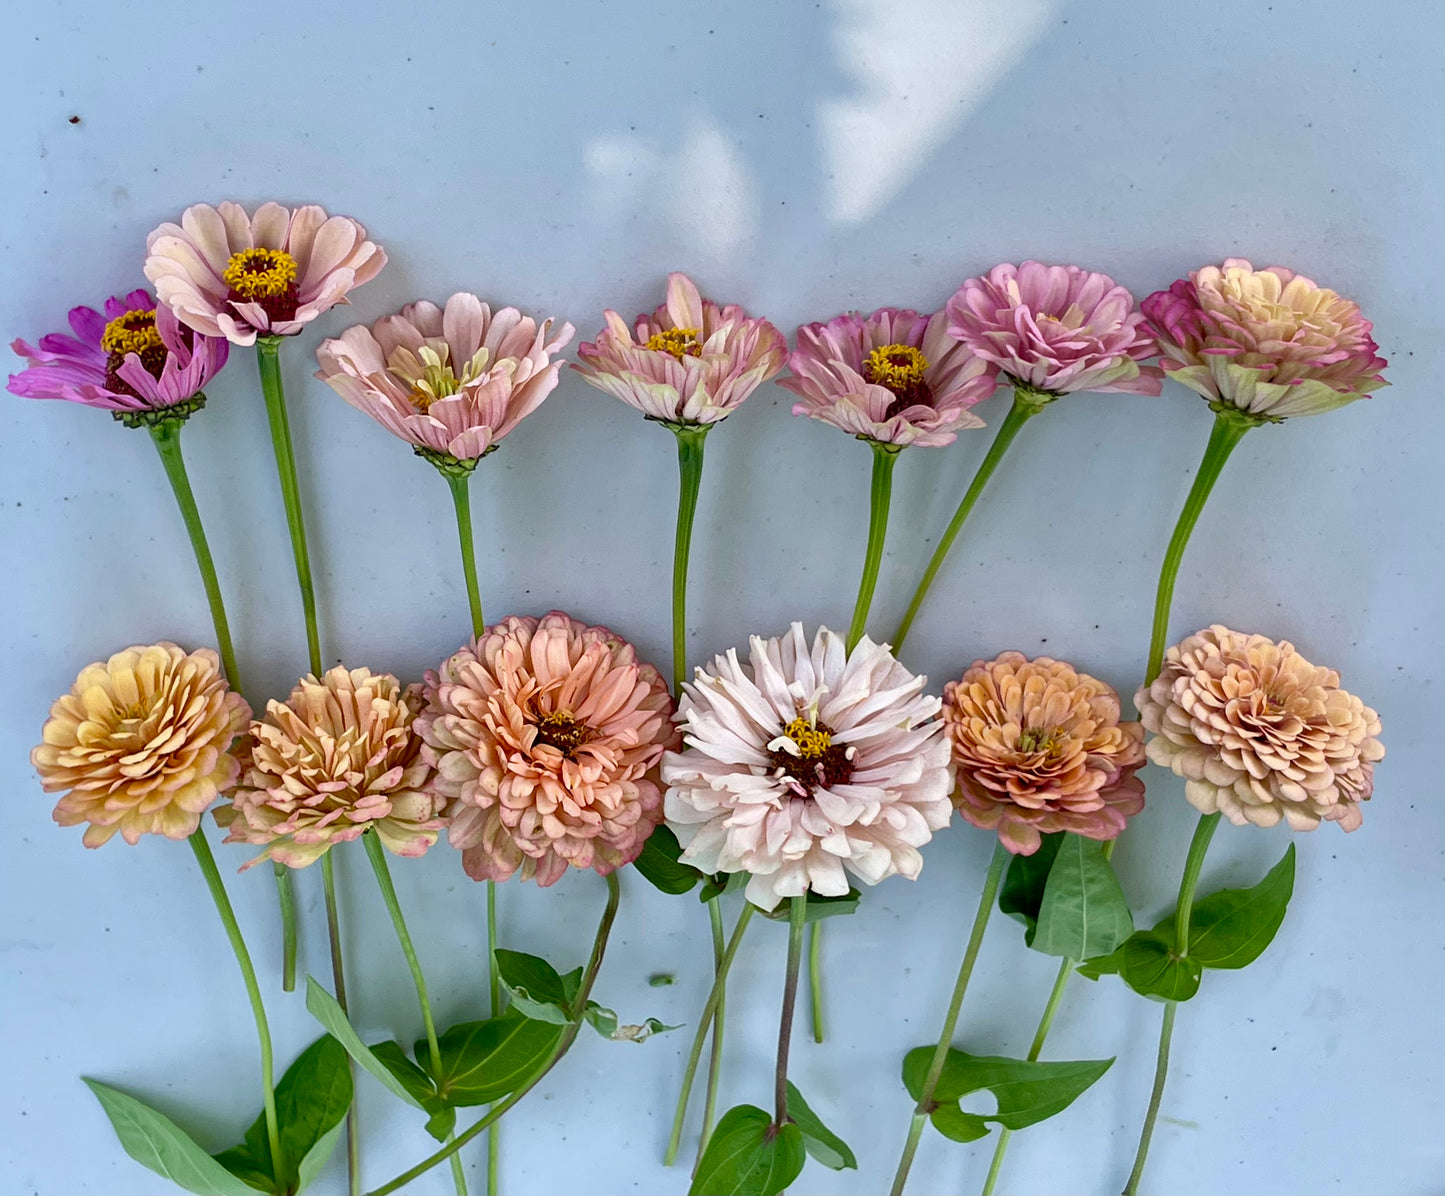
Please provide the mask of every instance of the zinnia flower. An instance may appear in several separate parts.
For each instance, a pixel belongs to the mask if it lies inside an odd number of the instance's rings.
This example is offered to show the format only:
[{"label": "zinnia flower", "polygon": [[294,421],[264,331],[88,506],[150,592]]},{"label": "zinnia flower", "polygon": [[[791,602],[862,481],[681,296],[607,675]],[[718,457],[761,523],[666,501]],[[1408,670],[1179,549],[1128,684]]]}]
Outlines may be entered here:
[{"label": "zinnia flower", "polygon": [[818,419],[860,437],[899,446],[941,446],[954,442],[957,429],[984,426],[968,409],[994,393],[997,369],[949,336],[945,312],[928,317],[910,310],[883,308],[866,317],[859,313],[842,314],[829,322],[800,326],[788,364],[793,376],[780,379],[779,384],[802,398],[792,413]]},{"label": "zinnia flower", "polygon": [[605,311],[607,327],[600,331],[595,342],[578,345],[579,362],[574,365],[590,384],[624,401],[653,419],[674,424],[710,424],[725,418],[761,384],[779,373],[787,354],[786,339],[769,321],[749,317],[737,304],[724,307],[702,298],[695,284],[683,273],[670,274],[666,302],[650,315],[639,315],[631,329],[616,311]]},{"label": "zinnia flower", "polygon": [[1361,804],[1372,795],[1374,764],[1384,757],[1378,714],[1339,686],[1338,672],[1308,663],[1291,644],[1214,625],[1169,648],[1160,675],[1134,698],[1145,727],[1153,734],[1146,749],[1150,760],[1187,779],[1184,795],[1202,813],[1222,812],[1235,825],[1274,826],[1283,818],[1292,830],[1312,830],[1323,820],[1337,821],[1348,832],[1362,825]]},{"label": "zinnia flower", "polygon": [[1020,265],[999,264],[984,277],[967,280],[946,305],[950,333],[977,355],[1001,368],[1016,384],[1053,395],[1085,390],[1158,395],[1163,382],[1159,367],[1139,365],[1159,352],[1129,291],[1104,274],[1086,271],[1076,266],[1048,266],[1033,260]]},{"label": "zinnia flower", "polygon": [[216,822],[230,831],[225,842],[245,842],[266,847],[246,868],[268,857],[295,869],[311,864],[336,843],[353,840],[373,828],[385,848],[401,856],[421,856],[436,840],[444,805],[428,784],[431,774],[413,725],[422,704],[419,686],[403,688],[393,675],[337,666],[320,678],[303,676],[285,703],[270,700],[264,717],[251,723],[250,734],[237,749],[243,772],[229,805],[216,810]]},{"label": "zinnia flower", "polygon": [[203,388],[226,362],[229,348],[226,339],[199,335],[178,323],[170,309],[159,308],[150,293],[140,289],[106,300],[104,314],[84,305],[71,309],[68,319],[75,336],[53,333],[42,336],[37,347],[17,338],[10,347],[28,363],[23,373],[10,375],[7,388],[20,397],[65,400],[111,411],[127,423],[142,422],[152,412],[187,416],[204,402]]},{"label": "zinnia flower", "polygon": [[553,333],[553,318],[538,323],[510,306],[494,312],[473,294],[453,294],[442,309],[427,301],[415,302],[367,327],[358,324],[316,350],[321,369],[315,374],[352,405],[416,448],[460,462],[473,462],[494,449],[522,418],[534,411],[557,385],[560,363],[548,359],[570,342],[574,329],[565,321]]},{"label": "zinnia flower", "polygon": [[427,708],[418,721],[425,757],[436,768],[435,789],[451,801],[449,841],[463,852],[463,868],[473,879],[503,881],[518,872],[546,887],[572,867],[607,873],[634,860],[661,817],[661,793],[651,774],[664,749],[678,741],[671,720],[674,704],[657,669],[638,661],[633,646],[604,627],[590,626],[556,610],[541,618],[509,617],[426,675]]},{"label": "zinnia flower", "polygon": [[1002,845],[1015,854],[1030,855],[1039,849],[1042,834],[1066,831],[1097,840],[1115,839],[1144,804],[1144,785],[1135,774],[1145,763],[1142,726],[1136,722],[1120,722],[1120,698],[1110,686],[1047,656],[1031,660],[1011,650],[990,661],[976,661],[959,680],[945,685],[943,713],[959,780],[957,803],[961,814],[974,826],[997,831]]},{"label": "zinnia flower", "polygon": [[155,286],[160,301],[171,308],[182,323],[207,336],[223,336],[237,345],[252,345],[258,336],[287,336],[299,333],[306,324],[345,299],[349,291],[376,276],[387,260],[383,249],[367,239],[364,227],[352,218],[328,215],[320,206],[309,205],[290,210],[275,202],[263,203],[250,218],[239,204],[227,201],[216,207],[201,203],[185,209],[179,225],[163,223],[148,236],[144,274]]},{"label": "zinnia flower", "polygon": [[1256,271],[1247,259],[1230,258],[1220,267],[1206,266],[1145,299],[1141,306],[1158,336],[1164,369],[1172,377],[1214,403],[1223,403],[1267,421],[1326,411],[1346,404],[1388,384],[1380,374],[1388,363],[1378,356],[1371,326],[1356,304],[1281,266]]},{"label": "zinnia flower", "polygon": [[810,647],[798,622],[782,638],[751,637],[749,665],[740,663],[735,648],[697,671],[678,707],[687,749],[663,756],[666,821],[685,848],[681,858],[706,873],[748,871],[747,900],[765,911],[808,890],[827,897],[847,894],[849,872],[870,886],[894,874],[916,879],[923,863],[918,849],[949,821],[952,774],[936,696],[921,693],[926,679],[911,673],[884,647],[864,637],[849,655],[841,636],[820,627]]},{"label": "zinnia flower", "polygon": [[65,792],[52,813],[62,827],[89,823],[83,841],[86,847],[99,847],[118,833],[132,846],[146,833],[182,840],[197,830],[202,812],[235,781],[240,768],[228,750],[252,713],[244,698],[228,689],[217,654],[206,648],[189,654],[171,642],[154,645],[131,647],[81,671],[69,694],[57,699],[43,728],[43,742],[30,757],[46,792]]}]

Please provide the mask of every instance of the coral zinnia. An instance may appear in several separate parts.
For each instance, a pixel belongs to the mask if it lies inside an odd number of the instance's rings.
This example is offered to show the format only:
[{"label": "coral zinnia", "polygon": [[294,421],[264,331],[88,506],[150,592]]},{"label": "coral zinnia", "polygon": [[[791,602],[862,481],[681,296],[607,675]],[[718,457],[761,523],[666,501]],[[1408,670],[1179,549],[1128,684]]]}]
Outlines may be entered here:
[{"label": "coral zinnia", "polygon": [[418,722],[426,759],[436,767],[435,789],[451,802],[449,841],[462,850],[464,870],[474,879],[504,881],[516,872],[546,887],[574,867],[605,874],[634,860],[661,817],[661,793],[651,774],[664,749],[678,741],[671,720],[674,704],[656,668],[638,661],[633,646],[604,627],[590,626],[555,610],[541,619],[511,616],[456,653],[426,677],[427,707]]},{"label": "coral zinnia", "polygon": [[1346,404],[1388,384],[1381,374],[1387,363],[1378,356],[1371,325],[1355,303],[1282,266],[1256,270],[1247,259],[1227,259],[1221,267],[1207,266],[1147,297],[1141,306],[1157,334],[1166,372],[1212,402],[1230,405],[1258,418],[1275,421],[1291,416],[1320,413]]},{"label": "coral zinnia", "polygon": [[945,685],[943,713],[959,780],[959,812],[974,826],[997,831],[1002,845],[1015,854],[1031,855],[1039,848],[1042,834],[1067,831],[1098,840],[1114,839],[1144,806],[1144,784],[1135,774],[1144,765],[1143,729],[1138,722],[1120,722],[1120,699],[1112,688],[1062,662],[1044,656],[1031,661],[1012,650],[990,661],[976,661],[959,680]]},{"label": "coral zinnia", "polygon": [[291,867],[309,866],[335,843],[353,840],[373,828],[384,847],[401,856],[420,856],[434,843],[443,824],[439,816],[443,805],[428,785],[432,769],[422,756],[413,724],[422,703],[418,686],[403,689],[394,676],[338,666],[320,678],[303,676],[285,703],[273,700],[238,748],[243,773],[228,806],[217,808],[216,821],[230,831],[225,842],[245,842],[266,847],[246,868],[268,857]]},{"label": "coral zinnia", "polygon": [[1308,663],[1289,643],[1213,625],[1168,649],[1161,674],[1134,697],[1145,727],[1153,734],[1147,748],[1149,759],[1186,778],[1185,796],[1203,814],[1222,812],[1236,825],[1274,826],[1283,818],[1292,830],[1312,830],[1323,820],[1337,821],[1348,832],[1362,825],[1361,803],[1372,795],[1374,764],[1384,757],[1378,714],[1339,686],[1338,672]]},{"label": "coral zinnia", "polygon": [[784,336],[768,320],[750,317],[739,305],[722,306],[701,297],[696,285],[683,273],[669,275],[666,302],[652,313],[638,316],[631,329],[616,311],[605,311],[607,326],[598,333],[595,343],[580,343],[576,368],[590,384],[614,396],[654,419],[675,424],[710,424],[725,418],[762,383],[778,374],[788,352]]},{"label": "coral zinnia", "polygon": [[54,810],[55,821],[64,827],[88,822],[83,843],[97,848],[118,833],[133,846],[143,833],[181,840],[197,830],[202,812],[236,779],[240,767],[227,751],[251,715],[246,700],[228,688],[216,653],[205,648],[189,654],[171,642],[152,645],[132,647],[83,669],[68,694],[56,700],[43,730],[43,742],[30,756],[46,792],[66,791]]},{"label": "coral zinnia", "polygon": [[948,335],[946,315],[941,312],[929,317],[910,310],[883,308],[866,317],[859,313],[843,314],[826,323],[805,324],[797,330],[797,346],[787,360],[793,376],[780,379],[779,384],[802,398],[792,413],[818,419],[862,438],[900,446],[941,446],[954,442],[957,429],[984,426],[968,409],[993,394],[998,370]]},{"label": "coral zinnia", "polygon": [[735,648],[697,671],[678,708],[687,749],[663,756],[666,820],[685,847],[682,859],[707,873],[748,871],[747,900],[765,910],[806,891],[833,896],[847,894],[849,872],[870,886],[896,873],[914,880],[923,865],[918,849],[949,821],[952,772],[936,696],[922,694],[925,678],[912,674],[883,646],[863,637],[850,655],[841,636],[820,627],[810,647],[798,622],[783,637],[751,639],[749,665],[740,663]]},{"label": "coral zinnia", "polygon": [[226,200],[217,207],[199,203],[184,210],[180,225],[165,222],[149,234],[144,272],[156,288],[160,301],[170,307],[182,323],[205,335],[220,336],[247,347],[259,336],[285,336],[299,333],[306,324],[345,299],[350,290],[374,278],[386,262],[386,252],[368,239],[361,223],[347,217],[329,215],[318,205],[305,205],[292,211],[273,201],[262,204],[250,218],[240,205]]},{"label": "coral zinnia", "polygon": [[572,325],[548,318],[540,324],[510,306],[494,312],[472,293],[452,294],[443,309],[428,301],[415,302],[367,327],[358,324],[318,347],[319,377],[351,404],[415,447],[462,461],[475,461],[493,448],[556,387],[560,365],[548,356],[561,351],[574,335]]},{"label": "coral zinnia", "polygon": [[109,410],[124,418],[125,413],[168,411],[196,398],[227,361],[229,345],[224,338],[200,335],[178,323],[174,314],[141,288],[107,300],[102,313],[84,305],[72,308],[68,318],[74,336],[54,332],[41,337],[37,347],[17,338],[10,347],[28,363],[24,372],[10,376],[6,388],[20,397],[63,400]]},{"label": "coral zinnia", "polygon": [[1158,351],[1130,292],[1105,274],[1086,271],[1076,266],[1048,266],[1033,260],[1017,265],[1001,263],[984,277],[967,280],[946,306],[950,332],[978,356],[996,365],[1017,384],[1054,395],[1086,390],[1158,395],[1163,375],[1157,366],[1140,366]]}]

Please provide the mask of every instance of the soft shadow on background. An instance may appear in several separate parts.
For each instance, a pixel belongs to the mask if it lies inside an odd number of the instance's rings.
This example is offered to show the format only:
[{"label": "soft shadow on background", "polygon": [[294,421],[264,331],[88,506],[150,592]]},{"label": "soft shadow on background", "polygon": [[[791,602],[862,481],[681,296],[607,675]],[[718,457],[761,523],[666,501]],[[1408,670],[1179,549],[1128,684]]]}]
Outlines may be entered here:
[{"label": "soft shadow on background", "polygon": [[[1213,620],[1290,639],[1381,711],[1389,753],[1362,831],[1302,836],[1296,899],[1276,945],[1245,974],[1214,974],[1181,1019],[1151,1181],[1167,1192],[1437,1191],[1445,1164],[1436,1005],[1445,980],[1445,817],[1437,777],[1445,497],[1436,404],[1441,365],[1442,14],[1425,0],[1372,10],[1337,0],[1179,6],[1057,0],[835,0],[819,4],[423,4],[407,9],[364,0],[242,14],[171,4],[148,9],[53,3],[13,21],[0,121],[11,164],[0,206],[4,339],[62,327],[67,308],[139,285],[145,233],[195,200],[315,202],[361,219],[392,256],[386,271],[284,353],[330,656],[415,678],[465,639],[467,622],[446,489],[432,471],[310,377],[317,340],[413,300],[463,290],[571,320],[589,340],[606,308],[651,309],[671,268],[782,326],[885,303],[935,309],[967,276],[1025,256],[1107,270],[1140,295],[1228,254],[1292,266],[1358,299],[1375,324],[1394,387],[1336,414],[1256,432],[1236,454],[1186,557],[1174,615],[1179,636]],[[185,848],[161,842],[89,852],[56,827],[25,759],[49,704],[85,663],[134,642],[210,640],[202,593],[150,445],[98,412],[5,398],[0,463],[7,669],[0,748],[12,849],[4,872],[3,1001],[12,1044],[0,1106],[0,1183],[24,1191],[149,1193],[157,1182],[117,1148],[79,1073],[153,1096],[218,1149],[255,1109],[254,1046],[243,994]],[[1160,398],[1078,395],[1029,426],[993,484],[910,639],[906,660],[941,681],[1001,649],[1056,653],[1132,692],[1142,669],[1156,564],[1209,429],[1205,404],[1171,383]],[[665,669],[675,470],[671,438],[571,376],[475,475],[474,500],[488,614],[539,613],[556,604],[625,633]],[[791,418],[789,395],[768,385],[710,438],[692,576],[696,658],[801,620],[846,622],[863,553],[868,453],[832,428]],[[885,883],[828,933],[832,1042],[795,1047],[798,1086],[860,1155],[859,1173],[807,1172],[797,1190],[874,1194],[886,1184],[909,1117],[897,1070],[904,1050],[936,1034],[990,842],[960,825],[931,845],[921,881]],[[587,1038],[505,1124],[506,1192],[678,1192],[686,1178],[659,1165],[688,1030],[635,1047]],[[303,664],[301,622],[251,354],[238,350],[186,440],[254,702],[286,692]],[[1118,1191],[1148,1093],[1158,1010],[1111,983],[1078,982],[1049,1042],[1053,1058],[1119,1057],[1108,1077],[1063,1115],[1017,1139],[1004,1187],[1038,1193]],[[691,1021],[705,996],[710,958],[702,909],[632,879],[598,997],[629,1020]],[[446,845],[396,871],[443,1024],[480,1012],[481,898]],[[990,433],[903,458],[873,632],[887,637]],[[1054,969],[1001,918],[988,938],[959,1039],[981,1052],[1023,1052]],[[369,1035],[419,1033],[411,986],[359,857],[343,859],[357,1019]],[[766,924],[738,962],[723,1102],[766,1101],[785,936]],[[1193,818],[1176,781],[1150,769],[1150,803],[1117,855],[1143,923],[1169,903]],[[503,940],[569,965],[584,953],[602,886],[575,876],[549,890],[504,890]],[[299,998],[280,996],[272,890],[258,870],[232,887],[266,980],[282,1060],[316,1034]],[[431,1149],[420,1125],[362,1081],[368,1183],[379,1182]],[[914,1172],[917,1192],[976,1190],[990,1149],[926,1139]],[[1205,887],[1251,880],[1284,848],[1284,834],[1225,829],[1207,866]],[[305,970],[326,972],[318,877],[303,873]],[[979,408],[995,424],[1007,398]]]}]

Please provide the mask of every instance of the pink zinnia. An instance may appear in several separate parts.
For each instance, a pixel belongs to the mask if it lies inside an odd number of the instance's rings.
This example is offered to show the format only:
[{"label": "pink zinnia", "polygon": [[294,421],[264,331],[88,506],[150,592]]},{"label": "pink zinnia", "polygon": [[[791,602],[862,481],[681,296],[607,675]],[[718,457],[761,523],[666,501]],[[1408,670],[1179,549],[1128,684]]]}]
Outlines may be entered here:
[{"label": "pink zinnia", "polygon": [[946,305],[950,333],[982,358],[995,364],[1016,383],[1054,396],[1083,390],[1158,395],[1163,383],[1159,367],[1139,365],[1159,352],[1130,293],[1107,275],[1071,266],[1048,266],[1033,260],[1018,265],[999,264],[984,277],[967,280]]},{"label": "pink zinnia", "polygon": [[669,275],[666,303],[649,315],[640,315],[631,329],[616,311],[605,311],[607,327],[600,331],[595,342],[578,345],[579,363],[573,365],[590,384],[624,401],[653,419],[672,424],[710,424],[725,418],[761,384],[778,374],[787,355],[786,339],[768,320],[749,317],[739,305],[721,306],[702,297],[694,283],[683,273]]},{"label": "pink zinnia", "polygon": [[322,368],[316,374],[352,405],[416,448],[464,462],[474,461],[493,449],[527,415],[534,411],[557,385],[560,363],[549,358],[572,339],[573,326],[548,318],[540,324],[511,306],[493,311],[474,294],[452,294],[443,309],[428,301],[415,302],[367,327],[359,324],[321,345],[316,355]]},{"label": "pink zinnia", "polygon": [[417,721],[425,759],[436,767],[435,788],[448,802],[450,843],[462,850],[464,870],[474,879],[504,881],[516,872],[545,886],[556,882],[571,866],[604,874],[633,861],[662,817],[662,794],[653,777],[662,752],[680,738],[672,724],[673,702],[657,669],[638,661],[633,646],[604,627],[590,626],[555,610],[542,618],[509,617],[426,675],[426,708]]},{"label": "pink zinnia", "polygon": [[801,397],[792,413],[818,419],[864,439],[900,446],[941,446],[954,442],[957,429],[984,426],[969,408],[993,394],[998,370],[948,335],[946,313],[925,316],[911,310],[883,308],[865,317],[860,312],[841,315],[828,322],[800,326],[788,364],[793,376],[780,379],[778,384]]},{"label": "pink zinnia", "polygon": [[17,338],[10,347],[28,363],[23,373],[10,375],[6,388],[21,397],[70,401],[119,413],[166,410],[195,399],[226,362],[229,346],[225,339],[199,335],[180,325],[169,309],[159,308],[150,293],[139,289],[104,302],[104,314],[84,305],[70,309],[69,323],[76,336],[54,333],[42,336],[37,347]]},{"label": "pink zinnia", "polygon": [[1212,402],[1231,406],[1264,420],[1319,413],[1349,403],[1387,385],[1381,373],[1387,363],[1377,353],[1371,325],[1355,303],[1282,266],[1256,270],[1248,260],[1230,258],[1219,267],[1206,266],[1145,299],[1141,306],[1157,334],[1167,374]]},{"label": "pink zinnia", "polygon": [[289,336],[300,332],[305,325],[335,305],[346,302],[349,290],[372,279],[387,261],[384,250],[366,238],[365,227],[351,218],[328,215],[320,206],[306,205],[292,211],[275,202],[264,203],[250,218],[239,204],[227,201],[216,207],[201,203],[185,209],[180,224],[163,223],[148,236],[145,274],[155,285],[160,301],[171,308],[182,323],[208,336],[222,336],[239,345],[252,346],[258,336]]}]

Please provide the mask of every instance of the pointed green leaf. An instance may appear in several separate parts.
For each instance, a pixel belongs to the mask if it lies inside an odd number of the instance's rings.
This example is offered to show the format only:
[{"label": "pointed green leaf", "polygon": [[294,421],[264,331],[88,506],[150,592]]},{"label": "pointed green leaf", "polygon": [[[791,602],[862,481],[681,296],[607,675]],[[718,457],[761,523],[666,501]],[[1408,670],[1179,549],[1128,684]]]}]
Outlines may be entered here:
[{"label": "pointed green leaf", "polygon": [[705,878],[705,874],[687,864],[679,862],[681,848],[673,831],[664,824],[658,826],[647,839],[634,863],[638,871],[656,888],[665,893],[676,895],[689,891]]},{"label": "pointed green leaf", "polygon": [[135,1098],[97,1081],[83,1079],[103,1107],[124,1150],[131,1158],[185,1190],[201,1196],[254,1196],[254,1190],[213,1158],[171,1120]]},{"label": "pointed green leaf", "polygon": [[1014,855],[1011,859],[999,894],[998,903],[1000,911],[1015,918],[1025,926],[1025,945],[1032,947],[1038,918],[1049,873],[1064,835],[1060,832],[1042,835],[1040,848],[1031,855]]},{"label": "pointed green leaf", "polygon": [[509,995],[512,1006],[525,1017],[562,1026],[571,1023],[570,1004],[564,979],[549,962],[539,957],[505,949],[497,949],[494,953],[498,978]]},{"label": "pointed green leaf", "polygon": [[[952,1105],[956,1111],[932,1117],[940,1131],[962,1142],[983,1136],[976,1131],[981,1124],[993,1122],[1015,1131],[1061,1112],[1111,1067],[1113,1060],[1046,1062],[973,1055],[950,1047],[934,1093],[935,1113]],[[935,1047],[923,1045],[907,1053],[903,1066],[904,1083],[913,1099],[919,1099]],[[963,1097],[985,1089],[992,1092],[997,1102],[996,1113],[984,1115],[965,1114],[956,1106]]]},{"label": "pointed green leaf", "polygon": [[801,1171],[807,1159],[802,1131],[795,1123],[776,1127],[768,1114],[755,1106],[743,1105],[728,1110],[716,1125],[700,1162],[688,1196],[780,1196]]},{"label": "pointed green leaf", "polygon": [[305,1153],[298,1165],[298,1185],[295,1191],[304,1193],[308,1190],[333,1152],[346,1127],[344,1118],[320,1136]]},{"label": "pointed green leaf", "polygon": [[1135,932],[1119,950],[1119,973],[1128,985],[1141,995],[1171,1001],[1183,1001],[1192,998],[1198,990],[1202,971],[1199,961],[1192,957],[1180,960],[1174,953],[1172,936],[1167,939],[1156,930]]},{"label": "pointed green leaf", "polygon": [[333,996],[308,974],[306,1004],[308,1010],[339,1043],[356,1062],[400,1099],[418,1108],[422,1108],[421,1102],[378,1060],[361,1040]]},{"label": "pointed green leaf", "polygon": [[962,1111],[958,1104],[941,1104],[932,1110],[929,1116],[931,1124],[943,1135],[953,1141],[964,1143],[975,1141],[987,1136],[990,1131],[990,1126],[984,1117]]},{"label": "pointed green leaf", "polygon": [[583,1017],[601,1036],[611,1041],[642,1043],[655,1034],[671,1031],[681,1027],[662,1023],[658,1018],[650,1017],[640,1024],[620,1024],[617,1013],[589,1000]]},{"label": "pointed green leaf", "polygon": [[731,894],[744,888],[750,879],[750,874],[746,872],[737,872],[733,873],[721,873],[706,877],[699,891],[699,900],[705,902],[724,894]]},{"label": "pointed green leaf", "polygon": [[456,1121],[456,1110],[452,1105],[441,1104],[428,1118],[424,1128],[436,1141],[445,1142],[449,1135],[454,1132]]},{"label": "pointed green leaf", "polygon": [[449,1106],[464,1107],[490,1103],[514,1091],[555,1051],[563,1033],[563,1027],[554,1023],[528,1018],[511,1009],[497,1018],[457,1024],[440,1036],[438,1043],[442,1067],[438,1082],[438,1093]]},{"label": "pointed green leaf", "polygon": [[1064,835],[1046,882],[1032,947],[1040,952],[1080,961],[1113,952],[1134,930],[1127,900],[1101,843],[1072,833]]},{"label": "pointed green leaf", "polygon": [[824,1125],[821,1120],[811,1109],[790,1080],[787,1084],[788,1117],[801,1131],[806,1152],[821,1164],[834,1170],[857,1169],[856,1157],[844,1141]]},{"label": "pointed green leaf", "polygon": [[445,1141],[455,1126],[455,1110],[441,1098],[430,1075],[411,1060],[401,1045],[394,1041],[384,1041],[369,1048],[375,1057],[411,1094],[429,1116],[425,1129],[438,1141]]},{"label": "pointed green leaf", "polygon": [[1091,980],[1098,980],[1102,975],[1119,973],[1125,944],[1121,944],[1119,948],[1109,954],[1084,960],[1075,969],[1077,973]]},{"label": "pointed green leaf", "polygon": [[[850,887],[846,895],[832,896],[816,896],[810,893],[804,915],[804,923],[812,923],[825,918],[852,914],[856,912],[861,896],[860,891]],[[787,922],[790,916],[790,902],[782,901],[770,911],[756,910],[763,916],[772,920]]]},{"label": "pointed green leaf", "polygon": [[[1285,916],[1293,888],[1295,867],[1295,848],[1292,842],[1284,855],[1257,885],[1244,889],[1224,889],[1197,900],[1192,909],[1188,956],[1206,968],[1239,969],[1254,961],[1273,940]],[[1175,940],[1175,919],[1172,915],[1154,929],[1170,942]]]}]

